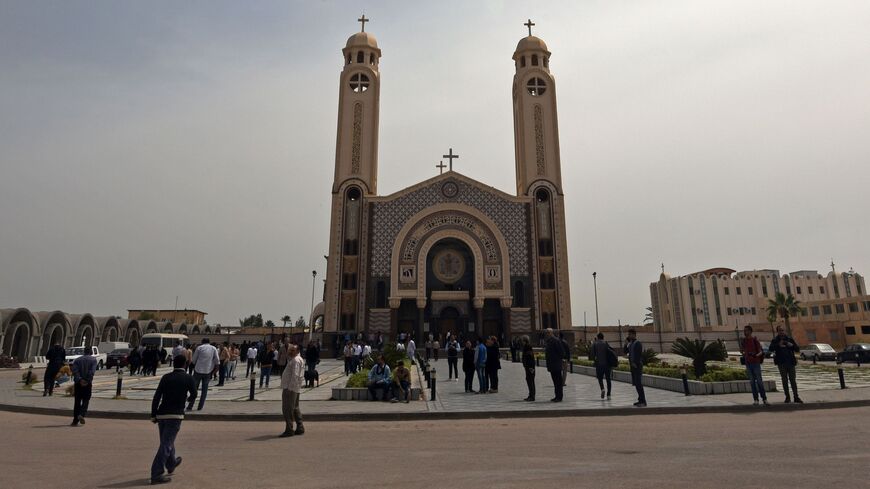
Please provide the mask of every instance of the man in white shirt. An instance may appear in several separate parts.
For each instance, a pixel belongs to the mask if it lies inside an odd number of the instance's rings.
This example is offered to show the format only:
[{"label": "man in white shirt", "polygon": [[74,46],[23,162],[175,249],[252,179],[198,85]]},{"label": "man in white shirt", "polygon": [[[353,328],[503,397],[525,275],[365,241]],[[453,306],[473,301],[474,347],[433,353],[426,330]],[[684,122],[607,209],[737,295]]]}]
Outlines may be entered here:
[{"label": "man in white shirt", "polygon": [[359,371],[361,366],[362,350],[362,346],[358,342],[354,342],[353,347],[353,372],[355,373]]},{"label": "man in white shirt", "polygon": [[[302,422],[302,416],[299,406],[299,402],[304,374],[304,363],[299,354],[299,346],[295,344],[290,344],[288,351],[289,358],[285,369],[281,376],[282,398],[282,412],[285,422],[285,430],[279,437],[287,437],[297,435],[301,435],[305,432]],[[296,427],[295,432],[292,428],[295,421]]]},{"label": "man in white shirt", "polygon": [[[194,352],[192,356],[192,362],[195,366],[194,371],[194,376],[195,390],[199,389],[202,382],[202,390],[197,410],[202,410],[207,396],[209,382],[212,376],[219,366],[220,362],[217,349],[209,343],[209,338],[203,338],[202,343]],[[192,410],[193,405],[192,400],[187,407],[187,411]]]},{"label": "man in white shirt", "polygon": [[408,342],[407,349],[407,355],[411,361],[412,365],[416,364],[415,361],[416,345],[412,337],[410,337]]},{"label": "man in white shirt", "polygon": [[246,377],[250,376],[251,373],[255,371],[256,361],[258,354],[258,349],[253,345],[249,347],[246,353],[247,365],[246,373]]}]

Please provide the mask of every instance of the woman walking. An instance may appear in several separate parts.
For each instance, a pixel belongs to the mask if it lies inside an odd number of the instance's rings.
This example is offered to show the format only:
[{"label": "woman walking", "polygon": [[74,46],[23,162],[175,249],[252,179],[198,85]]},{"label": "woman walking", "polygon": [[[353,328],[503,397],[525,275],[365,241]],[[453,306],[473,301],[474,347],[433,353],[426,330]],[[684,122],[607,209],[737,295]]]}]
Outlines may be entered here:
[{"label": "woman walking", "polygon": [[534,402],[536,393],[535,384],[536,364],[532,347],[528,336],[524,335],[521,340],[522,356],[522,362],[525,372],[525,376],[528,388],[528,396],[523,400],[529,402]]}]

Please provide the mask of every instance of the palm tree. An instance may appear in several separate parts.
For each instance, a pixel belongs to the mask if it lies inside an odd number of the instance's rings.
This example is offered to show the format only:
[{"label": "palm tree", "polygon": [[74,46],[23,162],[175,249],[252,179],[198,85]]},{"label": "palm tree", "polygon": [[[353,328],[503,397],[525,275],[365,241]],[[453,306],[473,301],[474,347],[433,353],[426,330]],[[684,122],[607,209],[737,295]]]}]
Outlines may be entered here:
[{"label": "palm tree", "polygon": [[807,313],[800,303],[792,294],[786,295],[780,292],[777,292],[774,299],[769,299],[767,308],[768,318],[773,317],[773,318],[780,317],[784,319],[788,336],[791,336],[790,322],[788,318]]},{"label": "palm tree", "polygon": [[283,327],[286,328],[288,322],[292,321],[291,317],[288,315],[286,315],[282,317],[281,320],[283,323]]},{"label": "palm tree", "polygon": [[695,377],[699,380],[706,372],[706,361],[721,361],[727,358],[726,350],[723,343],[719,340],[708,343],[704,340],[697,339],[693,340],[686,338],[677,338],[672,345],[672,353],[691,359],[694,367]]},{"label": "palm tree", "polygon": [[654,317],[653,310],[651,306],[645,308],[646,312],[644,317],[643,324],[645,325],[649,324],[654,323]]}]

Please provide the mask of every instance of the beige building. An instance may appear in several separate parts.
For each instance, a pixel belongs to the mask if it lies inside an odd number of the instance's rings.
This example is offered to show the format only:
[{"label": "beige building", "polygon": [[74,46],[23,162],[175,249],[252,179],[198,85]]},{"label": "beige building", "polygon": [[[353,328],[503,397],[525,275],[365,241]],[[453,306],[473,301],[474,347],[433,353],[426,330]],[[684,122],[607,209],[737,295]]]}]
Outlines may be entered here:
[{"label": "beige building", "polygon": [[128,319],[134,319],[138,320],[145,319],[152,319],[159,322],[164,323],[168,322],[174,324],[186,324],[190,326],[206,324],[205,317],[208,313],[197,310],[181,309],[165,310],[143,309],[137,309],[133,310],[128,310]]},{"label": "beige building", "polygon": [[421,169],[429,168],[435,176],[387,196],[377,192],[381,48],[370,32],[352,34],[342,52],[343,68],[339,78],[339,106],[329,245],[324,301],[312,313],[312,324],[321,323],[325,346],[346,335],[382,333],[390,340],[402,332],[418,336],[451,332],[467,335],[495,335],[505,340],[515,334],[535,333],[546,327],[570,329],[571,315],[565,223],[554,77],[550,71],[550,51],[542,40],[531,35],[521,39],[513,53],[515,70],[507,103],[513,103],[516,195],[511,195],[465,176],[452,167],[462,162],[446,140],[444,162],[435,169],[428,164],[440,155],[419,155]]},{"label": "beige building", "polygon": [[771,326],[767,319],[767,303],[779,292],[794,295],[806,310],[806,314],[790,320],[797,340],[828,342],[834,344],[858,342],[863,323],[867,325],[867,333],[870,338],[870,301],[863,276],[852,271],[840,273],[833,270],[825,276],[814,270],[803,270],[780,275],[780,271],[769,269],[738,272],[727,268],[715,268],[687,275],[672,277],[663,272],[657,282],[649,284],[655,324],[664,332],[734,331],[749,324],[758,329],[769,330]]}]

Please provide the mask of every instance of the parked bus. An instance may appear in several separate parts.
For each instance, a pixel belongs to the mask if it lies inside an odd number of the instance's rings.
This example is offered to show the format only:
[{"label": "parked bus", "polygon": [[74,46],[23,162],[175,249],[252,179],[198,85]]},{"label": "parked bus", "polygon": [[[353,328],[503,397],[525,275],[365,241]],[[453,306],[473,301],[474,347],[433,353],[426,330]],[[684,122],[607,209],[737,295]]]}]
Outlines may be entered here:
[{"label": "parked bus", "polygon": [[143,335],[140,342],[140,346],[147,347],[153,345],[166,351],[167,357],[166,355],[167,360],[171,359],[171,351],[179,340],[184,345],[188,345],[189,341],[188,336],[181,334],[159,333],[148,333]]}]

